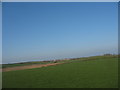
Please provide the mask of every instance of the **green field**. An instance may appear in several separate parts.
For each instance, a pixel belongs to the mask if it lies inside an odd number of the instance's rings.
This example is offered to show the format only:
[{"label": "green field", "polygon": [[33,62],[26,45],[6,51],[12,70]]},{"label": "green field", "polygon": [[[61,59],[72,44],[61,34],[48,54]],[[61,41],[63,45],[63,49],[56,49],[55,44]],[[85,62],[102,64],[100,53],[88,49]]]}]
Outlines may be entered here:
[{"label": "green field", "polygon": [[46,67],[38,68],[23,70],[14,71],[4,72],[2,73],[3,79],[2,77],[3,83],[2,82],[3,88],[117,88],[118,86],[118,58],[116,57],[96,57],[90,58],[83,59],[85,58],[83,58],[79,60],[71,60],[71,62],[69,61],[71,63],[66,63],[54,66],[50,66]]}]

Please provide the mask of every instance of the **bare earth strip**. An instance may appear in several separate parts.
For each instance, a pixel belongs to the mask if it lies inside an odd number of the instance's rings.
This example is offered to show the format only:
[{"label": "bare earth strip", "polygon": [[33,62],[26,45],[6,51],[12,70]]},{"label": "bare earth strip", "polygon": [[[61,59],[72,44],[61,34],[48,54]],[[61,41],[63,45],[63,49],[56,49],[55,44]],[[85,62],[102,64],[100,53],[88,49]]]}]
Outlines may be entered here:
[{"label": "bare earth strip", "polygon": [[[54,65],[63,64],[61,63],[51,63],[49,64],[42,64],[44,65],[38,64],[40,65],[36,64],[38,65],[33,65],[21,66],[12,67],[4,68],[3,67],[2,72],[10,71],[19,70],[29,69],[42,67],[53,66]],[[1,71],[1,70],[0,69],[0,71]]]}]

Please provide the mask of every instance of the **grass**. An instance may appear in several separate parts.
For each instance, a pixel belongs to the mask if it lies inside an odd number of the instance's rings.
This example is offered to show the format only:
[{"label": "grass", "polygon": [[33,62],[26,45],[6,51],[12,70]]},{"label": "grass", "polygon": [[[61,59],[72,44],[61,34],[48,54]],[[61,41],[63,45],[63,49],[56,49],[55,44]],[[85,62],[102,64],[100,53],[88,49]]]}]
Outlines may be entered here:
[{"label": "grass", "polygon": [[2,82],[3,88],[117,88],[118,86],[118,58],[114,57],[113,58],[99,57],[94,57],[94,60],[92,60],[93,58],[92,56],[92,59],[84,61],[80,61],[84,59],[78,60],[72,60],[72,62],[70,63],[61,64],[56,66],[51,66],[47,67],[37,68],[24,70],[5,72],[3,72],[3,84]]}]

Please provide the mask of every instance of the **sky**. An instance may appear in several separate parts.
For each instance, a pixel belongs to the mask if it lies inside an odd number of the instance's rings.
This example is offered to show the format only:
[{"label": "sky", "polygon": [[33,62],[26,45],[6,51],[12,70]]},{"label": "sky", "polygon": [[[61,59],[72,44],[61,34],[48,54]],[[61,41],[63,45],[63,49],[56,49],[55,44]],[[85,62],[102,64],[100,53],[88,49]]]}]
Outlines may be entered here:
[{"label": "sky", "polygon": [[2,34],[2,38],[3,52],[2,50],[3,55],[3,59],[2,63],[14,63],[28,61],[35,61],[42,60],[57,59],[70,58],[99,55],[107,53],[117,53],[118,47],[118,3],[116,2],[15,2],[6,2],[2,3],[2,27],[3,29]]}]

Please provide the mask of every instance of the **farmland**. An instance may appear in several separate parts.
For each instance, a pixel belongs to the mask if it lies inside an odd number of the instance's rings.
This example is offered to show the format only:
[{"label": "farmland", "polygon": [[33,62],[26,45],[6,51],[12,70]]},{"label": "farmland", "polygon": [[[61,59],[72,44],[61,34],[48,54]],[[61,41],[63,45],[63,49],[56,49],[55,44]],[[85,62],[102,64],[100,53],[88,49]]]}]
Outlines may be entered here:
[{"label": "farmland", "polygon": [[60,63],[61,62],[65,62],[64,64],[60,64],[55,66],[51,66],[38,68],[29,69],[13,71],[3,72],[3,84],[2,82],[3,88],[117,88],[118,86],[118,58],[114,56],[97,56],[95,57],[91,57],[83,58],[72,60],[57,61]]}]

